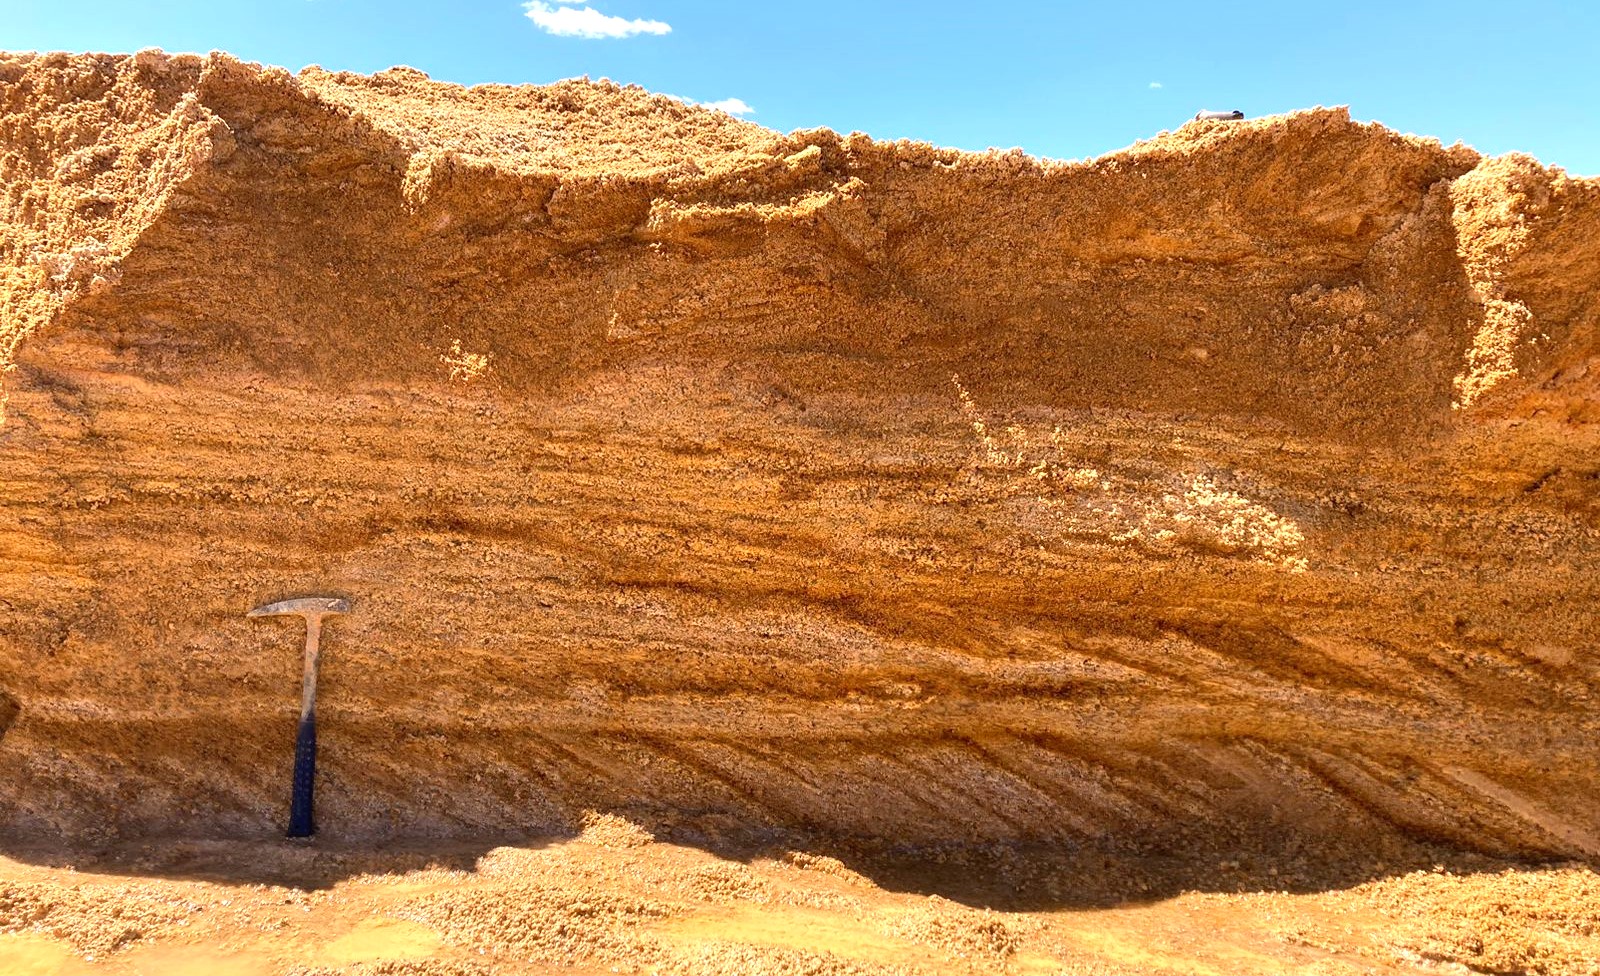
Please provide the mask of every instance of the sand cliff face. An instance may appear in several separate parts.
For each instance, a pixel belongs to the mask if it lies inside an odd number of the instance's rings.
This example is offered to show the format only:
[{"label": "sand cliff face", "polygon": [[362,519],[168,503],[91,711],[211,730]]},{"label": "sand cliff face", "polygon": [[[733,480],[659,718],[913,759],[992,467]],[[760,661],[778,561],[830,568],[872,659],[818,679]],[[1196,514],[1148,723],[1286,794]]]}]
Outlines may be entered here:
[{"label": "sand cliff face", "polygon": [[0,451],[0,820],[7,835],[270,834],[284,816],[299,686],[299,629],[242,616],[269,598],[346,595],[356,610],[327,627],[321,700],[323,830],[350,837],[558,830],[594,809],[894,839],[1146,843],[1181,831],[1439,840],[1498,853],[1600,855],[1595,595],[1600,588],[1600,188],[1521,157],[1487,159],[1320,110],[1238,124],[1200,123],[1088,163],[1060,164],[806,131],[787,135],[608,83],[460,89],[400,68],[369,78],[146,53],[132,57],[7,56],[0,60],[0,339],[8,365]]}]

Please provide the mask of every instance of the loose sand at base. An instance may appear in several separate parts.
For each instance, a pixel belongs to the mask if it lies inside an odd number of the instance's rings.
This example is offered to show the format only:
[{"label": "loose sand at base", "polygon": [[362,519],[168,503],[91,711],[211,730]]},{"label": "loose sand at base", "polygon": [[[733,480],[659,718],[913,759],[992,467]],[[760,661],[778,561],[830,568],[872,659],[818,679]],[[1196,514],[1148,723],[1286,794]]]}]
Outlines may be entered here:
[{"label": "loose sand at base", "polygon": [[[864,857],[859,866],[900,890],[890,890],[835,858],[776,847],[727,859],[695,848],[653,841],[644,829],[604,815],[576,838],[490,848],[415,848],[383,852],[296,842],[150,842],[73,857],[31,851],[28,861],[0,858],[0,971],[13,976],[270,976],[576,973],[749,974],[875,974],[970,973],[1241,976],[1245,974],[1490,973],[1589,974],[1600,972],[1600,873],[1577,865],[1517,866],[1479,858],[1415,867],[1378,865],[1388,876],[1340,888],[1289,882],[1277,866],[1248,860],[1214,863],[1203,887],[1164,898],[1122,900],[1116,893],[1130,878],[1163,866],[1104,860],[1097,871],[1080,862],[1068,872],[1021,854],[996,854],[967,873],[992,885],[989,891],[951,891],[947,866],[901,855],[893,866]],[[1010,885],[1013,899],[1043,898],[1032,910],[981,907]]]}]

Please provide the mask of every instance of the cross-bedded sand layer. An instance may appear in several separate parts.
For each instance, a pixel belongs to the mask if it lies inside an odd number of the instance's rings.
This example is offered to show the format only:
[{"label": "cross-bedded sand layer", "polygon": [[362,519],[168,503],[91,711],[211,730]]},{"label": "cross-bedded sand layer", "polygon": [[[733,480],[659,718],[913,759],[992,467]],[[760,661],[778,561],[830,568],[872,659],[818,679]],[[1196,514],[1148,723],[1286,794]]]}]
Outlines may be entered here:
[{"label": "cross-bedded sand layer", "polygon": [[[368,78],[147,52],[133,57],[6,55],[0,63],[0,375],[0,841],[20,878],[53,847],[227,839],[216,856],[236,864],[282,826],[298,697],[299,633],[242,617],[266,600],[318,592],[354,601],[323,644],[321,827],[335,845],[573,835],[594,815],[626,815],[699,857],[710,837],[792,831],[820,854],[872,850],[883,865],[1013,851],[1145,866],[1152,893],[1221,905],[1228,873],[1162,864],[1260,862],[1322,906],[1449,897],[1456,882],[1406,873],[1432,856],[1587,860],[1600,855],[1595,595],[1600,584],[1599,188],[1519,156],[1489,159],[1319,110],[1237,124],[1197,123],[1095,161],[1063,163],[762,127],[607,82],[461,89],[401,68]],[[1580,869],[1507,875],[1485,860],[1462,885],[1590,884]],[[1032,906],[1064,910],[1095,902],[1080,863]],[[1404,952],[1444,952],[1419,933]],[[672,914],[627,922],[670,930]],[[973,902],[971,877],[944,890]]]}]

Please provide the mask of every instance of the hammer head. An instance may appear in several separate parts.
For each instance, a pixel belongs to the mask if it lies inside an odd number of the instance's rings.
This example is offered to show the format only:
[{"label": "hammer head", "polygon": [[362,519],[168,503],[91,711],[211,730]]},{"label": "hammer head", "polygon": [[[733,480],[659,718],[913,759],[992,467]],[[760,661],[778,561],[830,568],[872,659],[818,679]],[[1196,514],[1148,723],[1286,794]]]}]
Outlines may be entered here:
[{"label": "hammer head", "polygon": [[349,613],[349,600],[341,598],[317,597],[309,597],[286,600],[255,608],[247,613],[248,617],[298,614],[309,618],[320,618],[325,615]]}]

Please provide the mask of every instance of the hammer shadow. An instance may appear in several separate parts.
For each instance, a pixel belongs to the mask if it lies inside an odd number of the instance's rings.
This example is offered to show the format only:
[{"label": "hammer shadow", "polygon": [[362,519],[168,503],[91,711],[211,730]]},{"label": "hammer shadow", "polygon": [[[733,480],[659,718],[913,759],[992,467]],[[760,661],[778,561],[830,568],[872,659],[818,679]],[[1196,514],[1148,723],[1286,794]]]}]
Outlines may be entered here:
[{"label": "hammer shadow", "polygon": [[232,885],[266,885],[306,891],[321,891],[357,877],[377,875],[399,876],[419,872],[474,872],[483,856],[503,846],[535,851],[571,838],[555,834],[536,837],[518,836],[466,839],[410,839],[373,842],[289,838],[225,839],[156,836],[92,845],[77,845],[70,842],[12,842],[0,837],[0,856],[35,866],[84,873]]}]

